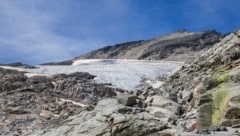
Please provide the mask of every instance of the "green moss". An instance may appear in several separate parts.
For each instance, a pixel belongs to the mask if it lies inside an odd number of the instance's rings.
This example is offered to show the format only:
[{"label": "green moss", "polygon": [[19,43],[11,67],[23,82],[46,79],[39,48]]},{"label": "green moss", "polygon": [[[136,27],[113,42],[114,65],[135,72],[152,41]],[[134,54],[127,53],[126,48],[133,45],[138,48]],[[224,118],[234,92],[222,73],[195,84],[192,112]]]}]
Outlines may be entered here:
[{"label": "green moss", "polygon": [[228,79],[229,70],[225,67],[220,67],[222,68],[217,69],[215,73],[214,72],[213,77],[218,83],[219,84],[226,82]]},{"label": "green moss", "polygon": [[213,125],[219,125],[219,124],[223,118],[224,114],[224,110],[226,109],[227,104],[230,94],[229,90],[226,88],[228,88],[226,84],[224,82],[223,84],[219,85],[217,89],[214,91],[212,93],[212,122]]},{"label": "green moss", "polygon": [[[226,111],[230,97],[231,97],[231,91],[229,87],[230,84],[234,83],[238,83],[240,78],[238,77],[240,77],[237,73],[233,75],[230,74],[230,69],[229,69],[225,66],[224,66],[215,70],[212,76],[208,79],[204,85],[205,90],[204,93],[210,93],[211,95],[211,101],[210,99],[211,104],[210,106],[211,110],[206,108],[207,107],[203,107],[203,109],[199,111],[200,113],[200,115],[205,115],[201,117],[203,121],[206,121],[202,124],[207,126],[210,125],[206,123],[208,123],[207,120],[210,119],[211,123],[211,125],[215,126],[220,124],[223,120],[224,119],[224,115]],[[206,117],[208,114],[211,118]]]},{"label": "green moss", "polygon": [[215,81],[216,86],[212,88],[211,89],[210,91],[212,95],[212,125],[219,125],[221,121],[224,117],[224,111],[226,108],[228,100],[230,96],[230,94],[227,83],[228,82],[229,74],[229,70],[226,68],[228,67],[219,67],[214,73],[212,77],[212,80]]}]

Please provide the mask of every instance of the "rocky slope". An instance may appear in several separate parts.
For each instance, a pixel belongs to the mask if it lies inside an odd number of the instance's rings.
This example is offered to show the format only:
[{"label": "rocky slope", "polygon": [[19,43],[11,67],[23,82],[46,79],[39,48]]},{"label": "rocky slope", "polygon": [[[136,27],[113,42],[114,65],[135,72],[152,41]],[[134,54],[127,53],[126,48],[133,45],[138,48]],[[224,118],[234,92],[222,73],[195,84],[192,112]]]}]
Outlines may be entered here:
[{"label": "rocky slope", "polygon": [[221,34],[213,30],[209,31],[195,32],[180,31],[162,36],[161,37],[148,40],[135,41],[118,44],[111,46],[107,46],[99,49],[80,56],[75,58],[76,59],[60,62],[45,63],[44,65],[71,65],[75,60],[82,59],[134,59],[157,60],[161,60],[182,61],[189,62],[191,61],[214,45],[215,43],[219,42],[222,37]]},{"label": "rocky slope", "polygon": [[240,123],[240,115],[239,109],[240,101],[240,41],[240,32],[239,30],[230,34],[212,48],[195,60],[192,64],[183,66],[181,69],[171,76],[168,79],[162,87],[158,90],[157,90],[159,94],[172,100],[181,105],[182,109],[182,115],[178,123],[183,125],[184,131],[205,130],[209,129],[212,126],[219,126],[238,127]]},{"label": "rocky slope", "polygon": [[29,78],[25,76],[23,72],[12,70],[8,70],[0,68],[0,131],[0,135],[29,135],[33,133],[36,129],[39,129],[45,126],[50,122],[54,122],[56,119],[63,118],[78,111],[91,109],[99,100],[105,97],[111,97],[116,96],[117,92],[124,91],[120,89],[115,89],[111,88],[104,84],[96,84],[93,80],[94,76],[90,75],[87,73],[75,73],[67,75],[63,74],[56,75],[52,77],[38,76],[34,76]]},{"label": "rocky slope", "polygon": [[149,88],[143,91],[137,91],[132,94],[122,93],[112,98],[108,98],[100,100],[94,109],[89,111],[83,111],[64,120],[60,120],[61,123],[54,127],[50,126],[42,130],[35,132],[35,135],[58,135],[105,136],[152,136],[201,135],[206,135],[217,136],[222,135],[229,136],[234,134],[239,135],[240,113],[240,92],[240,31],[239,30],[230,34],[190,64],[187,64],[166,79],[164,84],[158,89]]},{"label": "rocky slope", "polygon": [[189,61],[196,57],[199,54],[201,54],[201,50],[205,51],[212,46],[212,45],[220,40],[221,36],[218,32],[214,31],[193,32],[181,31],[173,33],[157,38],[149,40],[141,41],[137,41],[119,44],[112,46],[108,46],[86,54],[78,57],[75,59],[96,59],[101,58],[124,59],[145,59],[164,60],[185,61]]}]

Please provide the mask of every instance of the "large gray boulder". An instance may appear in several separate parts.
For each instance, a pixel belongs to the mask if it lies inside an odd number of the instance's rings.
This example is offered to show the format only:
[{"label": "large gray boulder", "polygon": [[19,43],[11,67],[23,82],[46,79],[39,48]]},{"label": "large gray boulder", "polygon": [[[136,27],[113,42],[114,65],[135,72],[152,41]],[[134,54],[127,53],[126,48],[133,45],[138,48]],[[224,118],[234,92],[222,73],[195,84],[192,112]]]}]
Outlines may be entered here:
[{"label": "large gray boulder", "polygon": [[36,132],[35,135],[41,136],[49,136],[47,135],[56,136],[71,136],[75,135],[88,136],[113,136],[111,135],[118,136],[142,136],[164,130],[168,127],[168,123],[161,120],[161,118],[158,118],[144,111],[136,113],[119,113],[118,110],[124,108],[125,106],[121,104],[120,105],[116,99],[105,99],[100,101],[97,105],[94,110],[90,111],[84,111],[77,115],[71,116],[65,120],[62,120],[63,124],[56,128],[51,128],[45,129],[41,131]]}]

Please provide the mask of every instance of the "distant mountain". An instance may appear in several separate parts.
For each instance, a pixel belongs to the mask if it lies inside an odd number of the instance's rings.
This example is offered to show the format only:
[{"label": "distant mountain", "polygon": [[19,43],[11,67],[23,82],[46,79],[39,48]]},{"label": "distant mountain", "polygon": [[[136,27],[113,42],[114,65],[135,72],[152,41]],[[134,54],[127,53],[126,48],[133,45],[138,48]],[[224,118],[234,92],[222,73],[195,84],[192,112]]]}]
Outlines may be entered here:
[{"label": "distant mountain", "polygon": [[37,67],[26,64],[24,64],[20,62],[15,62],[15,63],[1,64],[0,62],[0,66],[6,66],[15,67],[19,67],[31,69],[37,68]]},{"label": "distant mountain", "polygon": [[86,54],[81,55],[71,60],[61,62],[45,63],[45,65],[71,65],[73,61],[80,59],[135,59],[142,60],[140,59],[149,60],[165,60],[182,61],[186,62],[191,61],[199,55],[206,51],[216,43],[220,41],[222,37],[220,33],[214,30],[207,30],[209,31],[193,32],[183,31],[179,31],[148,40],[142,40],[122,43],[111,46],[107,46],[90,52]]}]

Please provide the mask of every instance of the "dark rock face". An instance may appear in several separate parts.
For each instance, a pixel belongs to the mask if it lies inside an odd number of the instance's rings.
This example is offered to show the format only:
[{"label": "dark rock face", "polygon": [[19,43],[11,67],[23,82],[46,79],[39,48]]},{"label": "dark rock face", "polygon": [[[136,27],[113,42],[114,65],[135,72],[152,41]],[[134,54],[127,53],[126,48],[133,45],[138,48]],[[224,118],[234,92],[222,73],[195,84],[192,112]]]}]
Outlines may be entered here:
[{"label": "dark rock face", "polygon": [[145,59],[164,60],[162,59],[169,60],[190,61],[194,59],[201,51],[206,50],[213,46],[215,43],[219,42],[221,38],[221,34],[215,31],[208,31],[192,33],[185,31],[178,31],[180,32],[173,33],[162,37],[144,41],[137,41],[119,44],[113,46],[109,46],[96,50],[84,55],[82,55],[74,59]]},{"label": "dark rock face", "polygon": [[24,73],[12,70],[8,70],[0,68],[0,127],[0,133],[4,135],[13,135],[15,134],[20,135],[31,134],[36,129],[44,127],[49,121],[57,119],[57,118],[66,116],[73,113],[78,110],[88,107],[94,106],[100,99],[107,97],[112,97],[116,96],[116,92],[124,90],[110,88],[103,84],[97,84],[93,82],[93,78],[96,77],[86,73],[79,73],[79,72],[67,75],[63,74],[55,76],[51,78],[43,76],[36,76],[29,78],[24,75]]},{"label": "dark rock face", "polygon": [[[152,45],[146,50],[144,54],[139,57],[139,59],[141,59],[148,58],[153,56],[155,60],[156,59],[161,59],[168,58],[168,57],[180,54],[183,54],[187,52],[185,51],[200,51],[204,49],[205,48],[206,49],[212,46],[217,42],[219,41],[220,35],[220,34],[215,31],[208,31],[198,34],[197,33],[192,35],[187,36],[178,38],[159,41],[157,44],[153,45]],[[184,50],[180,50],[183,48],[184,48]],[[175,57],[171,58],[174,59],[174,58]]]}]

